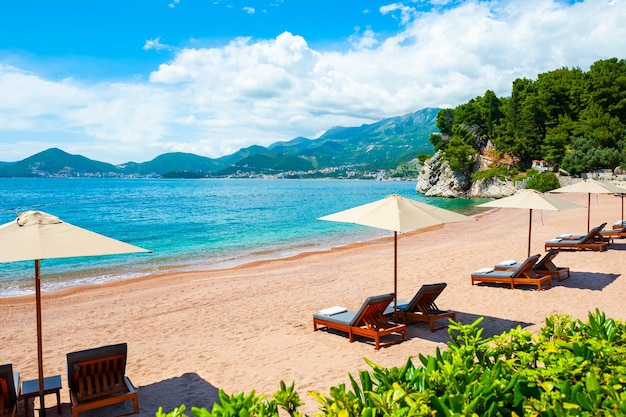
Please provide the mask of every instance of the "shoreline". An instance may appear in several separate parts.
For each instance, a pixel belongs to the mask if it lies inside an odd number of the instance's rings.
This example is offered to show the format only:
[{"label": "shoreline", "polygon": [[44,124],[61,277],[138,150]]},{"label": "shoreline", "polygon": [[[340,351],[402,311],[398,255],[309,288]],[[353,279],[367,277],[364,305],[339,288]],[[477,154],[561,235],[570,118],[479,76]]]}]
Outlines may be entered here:
[{"label": "shoreline", "polygon": [[[328,244],[324,246],[320,244],[308,244],[300,242],[294,245],[282,248],[270,250],[267,254],[274,254],[278,256],[264,258],[256,255],[266,254],[259,250],[240,257],[229,260],[223,260],[210,265],[218,265],[212,268],[207,264],[196,263],[178,264],[164,264],[153,270],[147,267],[143,270],[139,269],[132,272],[132,276],[126,277],[117,275],[121,268],[102,268],[105,275],[89,278],[96,281],[72,286],[65,288],[46,289],[46,271],[44,266],[42,270],[42,294],[48,294],[84,289],[94,286],[98,287],[118,284],[116,283],[143,279],[170,274],[220,271],[257,265],[262,263],[308,256],[334,250],[348,249],[353,246],[357,246],[381,240],[392,239],[392,236],[372,237],[386,232],[382,230],[372,228],[372,232],[357,235],[358,237],[367,236],[364,240],[349,241],[348,235],[342,236],[337,245]],[[4,295],[0,292],[0,300],[32,296],[34,292],[34,286],[32,280],[23,284],[32,290],[27,294]],[[490,209],[473,207],[471,210],[462,213],[472,217],[478,218],[494,210]],[[404,233],[404,234],[421,233],[430,229],[422,229]],[[113,271],[113,278],[105,279],[107,271]],[[61,272],[54,272],[56,279],[67,273]],[[81,277],[79,270],[71,274]],[[64,279],[61,283],[71,282],[71,279]],[[307,250],[297,251],[296,248],[306,248]],[[105,282],[96,282],[101,278]],[[349,243],[343,243],[346,239]],[[442,226],[432,226],[436,228]]]},{"label": "shoreline", "polygon": [[[320,310],[337,304],[356,311],[367,296],[393,292],[393,236],[281,259],[255,262],[227,269],[160,274],[106,284],[43,294],[43,339],[45,376],[61,374],[64,387],[61,391],[62,417],[70,416],[65,364],[66,353],[121,342],[128,343],[127,375],[139,389],[140,417],[152,417],[160,405],[166,412],[182,404],[210,408],[220,388],[230,394],[241,392],[272,395],[279,387],[279,381],[292,382],[305,405],[299,410],[310,415],[317,413],[317,402],[307,391],[328,392],[331,386],[349,382],[348,375],[358,376],[359,370],[369,369],[363,357],[383,367],[401,366],[410,358],[434,353],[450,339],[445,329],[431,333],[424,322],[408,326],[408,341],[376,351],[370,342],[358,338],[351,344],[345,334],[313,329],[312,315]],[[535,334],[549,315],[559,313],[585,320],[589,312],[599,308],[610,318],[626,319],[623,298],[626,291],[625,239],[603,253],[588,251],[559,253],[554,264],[570,267],[573,276],[541,292],[532,287],[510,288],[500,285],[470,285],[470,272],[506,259],[526,259],[529,210],[495,209],[478,216],[476,221],[449,224],[398,235],[398,299],[410,299],[423,283],[447,282],[448,286],[437,300],[438,308],[457,311],[457,321],[468,324],[483,316],[484,338],[518,326]],[[12,363],[24,380],[37,378],[34,295],[0,299],[5,316],[0,336],[9,343],[3,351],[5,363]],[[542,211],[533,216],[532,253],[543,253],[543,242],[565,232],[580,233],[587,227],[587,208],[559,212]],[[620,198],[601,195],[592,199],[591,224],[611,223],[620,216]],[[105,417],[126,412],[130,404],[93,411],[92,417]],[[567,194],[557,197],[586,206],[587,195]],[[53,397],[45,398],[50,413],[56,413]]]},{"label": "shoreline", "polygon": [[[161,273],[193,270],[222,269],[261,259],[276,259],[304,251],[316,251],[327,247],[385,236],[385,231],[316,221],[317,217],[355,205],[393,193],[407,195],[420,201],[431,201],[428,197],[416,196],[415,183],[411,181],[364,182],[360,181],[295,181],[258,184],[248,181],[183,182],[179,181],[104,181],[73,181],[70,188],[65,180],[43,184],[38,181],[3,181],[9,189],[28,185],[29,193],[17,195],[12,205],[47,210],[69,223],[154,251],[151,255],[130,255],[83,258],[50,259],[42,262],[42,271],[45,275],[42,291],[48,292],[74,285],[80,285]],[[0,297],[4,298],[34,293],[32,262],[22,263],[4,263],[0,269]],[[461,212],[478,201],[469,199],[440,202]],[[12,221],[16,215],[12,212],[5,221]],[[344,195],[340,200],[335,195]]]},{"label": "shoreline", "polygon": [[[230,271],[245,270],[249,268],[261,267],[268,264],[270,267],[273,262],[288,261],[295,261],[318,255],[322,255],[329,253],[338,252],[351,249],[389,242],[393,242],[393,236],[387,236],[349,243],[342,245],[325,248],[313,251],[305,251],[282,257],[253,260],[227,267],[211,269],[195,269],[187,270],[186,268],[176,269],[179,266],[170,266],[173,270],[162,272],[154,272],[143,275],[120,279],[116,279],[100,283],[94,283],[76,286],[50,291],[42,292],[42,297],[54,298],[94,289],[101,288],[122,286],[128,284],[154,279],[166,278],[174,275],[178,276],[193,275],[200,273],[210,274],[213,273],[227,273]],[[3,300],[10,300],[23,301],[34,297],[34,292],[29,294],[0,297],[0,306]],[[444,225],[436,225],[431,227],[403,233],[403,235],[409,235],[427,232],[433,230],[440,229]],[[41,279],[45,281],[45,272]],[[400,239],[401,234],[397,235]]]}]

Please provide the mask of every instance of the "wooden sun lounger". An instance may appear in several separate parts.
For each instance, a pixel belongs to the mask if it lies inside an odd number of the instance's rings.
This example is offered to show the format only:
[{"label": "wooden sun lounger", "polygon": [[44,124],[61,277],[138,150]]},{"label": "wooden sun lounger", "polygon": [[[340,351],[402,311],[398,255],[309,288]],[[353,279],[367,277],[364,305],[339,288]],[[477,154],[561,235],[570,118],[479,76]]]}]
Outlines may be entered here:
[{"label": "wooden sun lounger", "polygon": [[125,374],[127,351],[127,343],[122,343],[67,354],[67,373],[71,404],[72,417],[77,417],[77,413],[131,400],[134,407],[134,415],[139,413],[137,391]]},{"label": "wooden sun lounger", "polygon": [[550,249],[575,249],[579,251],[583,249],[591,249],[601,251],[608,249],[608,244],[612,242],[612,238],[603,236],[599,232],[606,226],[606,222],[601,225],[593,228],[585,235],[579,235],[573,236],[563,235],[545,242],[544,248],[547,252]]},{"label": "wooden sun lounger", "polygon": [[398,301],[397,306],[397,311],[393,312],[393,304],[387,310],[386,317],[396,317],[401,323],[408,323],[411,321],[429,322],[430,332],[447,327],[447,320],[446,324],[436,327],[434,322],[444,319],[449,319],[456,320],[456,312],[448,310],[440,310],[435,303],[435,301],[448,284],[444,283],[437,283],[435,284],[426,284],[421,287],[409,303]]},{"label": "wooden sun lounger", "polygon": [[[338,307],[322,310],[314,314],[313,319],[314,331],[321,327],[338,330],[348,333],[349,340],[352,344],[355,335],[374,339],[377,351],[380,347],[402,342],[407,339],[406,326],[389,321],[384,314],[394,297],[393,293],[383,295],[368,297],[357,312],[350,311],[344,308]],[[383,342],[380,339],[386,336],[395,336],[391,340]]]},{"label": "wooden sun lounger", "polygon": [[3,365],[0,365],[0,416],[5,417],[13,417],[18,416],[18,410],[17,412],[18,401],[20,394],[20,377],[19,373],[13,371],[12,364],[7,364]]},{"label": "wooden sun lounger", "polygon": [[[553,260],[560,251],[560,249],[550,249],[532,268],[537,274],[542,275],[548,274],[555,278],[560,282],[570,277],[570,267],[557,267],[553,262]],[[514,270],[520,266],[520,263],[508,263],[504,262],[494,266],[494,271],[510,271]]]},{"label": "wooden sun lounger", "polygon": [[621,239],[626,237],[626,221],[620,220],[613,224],[611,229],[605,229],[600,231],[600,234],[605,237],[609,237],[614,238]]},{"label": "wooden sun lounger", "polygon": [[497,271],[493,268],[486,268],[482,270],[477,270],[471,274],[471,278],[472,286],[477,282],[506,283],[510,285],[511,289],[515,289],[515,285],[536,285],[538,290],[542,290],[545,286],[549,287],[553,284],[551,275],[538,275],[532,268],[538,260],[541,255],[537,254],[526,259],[517,269],[510,271]]}]

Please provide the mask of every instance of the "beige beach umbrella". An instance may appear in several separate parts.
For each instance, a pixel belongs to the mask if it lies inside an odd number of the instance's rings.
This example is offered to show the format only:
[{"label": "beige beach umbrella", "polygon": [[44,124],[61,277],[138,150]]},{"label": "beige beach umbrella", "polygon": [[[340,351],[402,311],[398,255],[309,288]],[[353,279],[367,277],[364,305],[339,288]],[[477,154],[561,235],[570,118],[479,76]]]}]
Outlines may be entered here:
[{"label": "beige beach umbrella", "polygon": [[0,263],[35,260],[35,276],[37,335],[39,391],[40,397],[40,415],[45,415],[45,409],[43,387],[43,364],[41,302],[41,287],[40,260],[45,259],[122,254],[151,251],[116,240],[61,221],[58,217],[39,211],[28,211],[18,214],[17,219],[0,226]]},{"label": "beige beach umbrella", "polygon": [[626,189],[615,186],[607,182],[591,179],[585,179],[570,185],[559,188],[549,191],[551,193],[588,193],[588,199],[587,205],[588,211],[588,233],[590,229],[590,198],[591,194],[620,194],[622,199],[622,223],[624,219],[623,202],[624,193],[626,193]]},{"label": "beige beach umbrella", "polygon": [[358,224],[394,232],[394,313],[397,307],[397,232],[406,232],[441,224],[475,220],[471,217],[406,198],[399,195],[393,194],[383,199],[318,218],[320,220]]},{"label": "beige beach umbrella", "polygon": [[510,208],[525,209],[529,210],[528,246],[528,257],[530,257],[531,245],[532,217],[533,210],[565,210],[579,208],[582,206],[541,193],[533,189],[521,189],[511,196],[502,198],[478,205],[478,207]]}]

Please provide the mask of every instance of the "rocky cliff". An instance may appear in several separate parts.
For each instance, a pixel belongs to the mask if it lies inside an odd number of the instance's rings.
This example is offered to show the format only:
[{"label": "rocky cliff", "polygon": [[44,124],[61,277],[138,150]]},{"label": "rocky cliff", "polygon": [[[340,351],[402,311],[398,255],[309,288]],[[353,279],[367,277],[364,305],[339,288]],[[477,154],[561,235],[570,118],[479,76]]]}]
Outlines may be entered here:
[{"label": "rocky cliff", "polygon": [[512,181],[504,180],[495,177],[485,180],[471,181],[471,172],[460,172],[452,171],[447,162],[443,160],[441,152],[439,150],[435,155],[426,161],[418,177],[418,181],[416,187],[417,191],[427,196],[432,196],[453,198],[457,197],[474,198],[499,198],[511,195],[515,192],[516,188]]},{"label": "rocky cliff", "polygon": [[448,163],[442,159],[442,154],[439,150],[434,156],[426,160],[418,176],[417,191],[427,196],[448,197],[463,197],[469,189],[471,184],[469,180],[469,176],[462,173],[455,172],[450,169]]}]

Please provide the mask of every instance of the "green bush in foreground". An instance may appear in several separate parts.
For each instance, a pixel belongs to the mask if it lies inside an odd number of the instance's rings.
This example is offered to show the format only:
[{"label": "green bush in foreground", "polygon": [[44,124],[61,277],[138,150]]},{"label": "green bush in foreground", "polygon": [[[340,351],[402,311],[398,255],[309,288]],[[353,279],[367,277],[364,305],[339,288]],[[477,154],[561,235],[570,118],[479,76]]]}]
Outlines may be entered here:
[{"label": "green bush in foreground", "polygon": [[[626,416],[626,326],[596,310],[583,322],[566,315],[554,315],[546,319],[545,325],[535,337],[520,327],[490,338],[482,338],[481,318],[467,325],[451,321],[448,331],[451,338],[446,348],[428,356],[418,354],[419,365],[415,365],[410,357],[403,367],[383,368],[366,359],[371,370],[360,371],[357,379],[349,374],[350,388],[343,384],[331,388],[328,395],[317,392],[309,393],[319,401],[319,416],[341,417],[468,416]],[[214,404],[211,411],[195,407],[190,410],[195,417],[230,417],[277,416],[280,408],[293,417],[304,416],[297,410],[302,404],[293,384],[287,387],[281,380],[280,390],[269,399],[262,395],[240,393],[230,396],[219,390],[219,402]],[[184,405],[165,415],[160,408],[155,417],[184,417]]]}]

